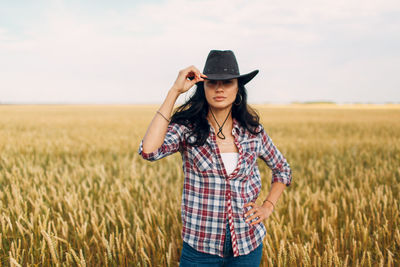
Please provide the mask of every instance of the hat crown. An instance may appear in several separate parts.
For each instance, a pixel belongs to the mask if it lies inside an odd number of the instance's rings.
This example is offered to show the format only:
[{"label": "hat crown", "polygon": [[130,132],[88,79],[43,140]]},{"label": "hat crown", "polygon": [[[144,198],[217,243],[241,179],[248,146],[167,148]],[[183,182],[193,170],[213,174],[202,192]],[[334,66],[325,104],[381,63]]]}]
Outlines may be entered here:
[{"label": "hat crown", "polygon": [[211,50],[208,55],[204,68],[203,73],[207,75],[210,74],[221,74],[240,75],[238,66],[236,58],[232,50]]}]

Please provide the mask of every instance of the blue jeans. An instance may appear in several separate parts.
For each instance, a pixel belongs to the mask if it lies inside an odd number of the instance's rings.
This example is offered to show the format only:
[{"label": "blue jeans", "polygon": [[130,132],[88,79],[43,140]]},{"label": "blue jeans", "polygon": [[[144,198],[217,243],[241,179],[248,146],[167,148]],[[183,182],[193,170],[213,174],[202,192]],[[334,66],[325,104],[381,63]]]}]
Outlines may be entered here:
[{"label": "blue jeans", "polygon": [[253,251],[246,255],[242,255],[237,257],[233,257],[233,252],[230,233],[229,227],[229,223],[227,222],[226,232],[226,236],[224,244],[224,252],[223,250],[224,257],[219,257],[221,256],[201,252],[197,251],[184,241],[183,240],[183,245],[180,258],[180,267],[212,267],[227,266],[232,267],[236,266],[259,267],[261,262],[262,255],[263,245],[262,243]]}]

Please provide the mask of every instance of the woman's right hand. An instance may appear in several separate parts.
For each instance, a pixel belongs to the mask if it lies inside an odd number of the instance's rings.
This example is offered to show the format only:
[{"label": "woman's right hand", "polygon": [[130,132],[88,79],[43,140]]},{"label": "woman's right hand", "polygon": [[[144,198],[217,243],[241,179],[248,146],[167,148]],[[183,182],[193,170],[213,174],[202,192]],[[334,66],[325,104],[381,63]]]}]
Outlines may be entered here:
[{"label": "woman's right hand", "polygon": [[[180,70],[177,78],[173,86],[173,88],[179,92],[180,94],[185,92],[189,90],[194,84],[200,81],[204,81],[205,80],[201,77],[206,77],[208,76],[203,74],[193,65],[181,70]],[[192,80],[188,79],[190,77],[194,77]]]}]

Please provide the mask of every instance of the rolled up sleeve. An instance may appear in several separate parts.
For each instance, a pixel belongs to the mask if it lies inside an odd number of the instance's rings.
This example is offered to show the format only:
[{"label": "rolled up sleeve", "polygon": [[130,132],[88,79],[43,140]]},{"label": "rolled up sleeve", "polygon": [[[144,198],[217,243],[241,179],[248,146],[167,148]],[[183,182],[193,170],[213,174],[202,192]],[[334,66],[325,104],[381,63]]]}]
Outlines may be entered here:
[{"label": "rolled up sleeve", "polygon": [[292,177],[292,171],[289,164],[286,159],[273,143],[271,138],[266,132],[264,128],[260,124],[261,130],[260,134],[261,142],[261,148],[259,156],[267,165],[271,169],[272,173],[272,177],[271,184],[275,182],[279,182],[283,183],[287,186],[291,185]]},{"label": "rolled up sleeve", "polygon": [[156,150],[152,152],[147,153],[143,151],[143,139],[141,140],[138,151],[139,155],[141,155],[143,159],[150,161],[155,161],[165,157],[174,153],[178,151],[183,147],[184,143],[184,137],[183,139],[184,134],[185,126],[175,123],[169,123],[166,134],[164,140],[163,144]]}]

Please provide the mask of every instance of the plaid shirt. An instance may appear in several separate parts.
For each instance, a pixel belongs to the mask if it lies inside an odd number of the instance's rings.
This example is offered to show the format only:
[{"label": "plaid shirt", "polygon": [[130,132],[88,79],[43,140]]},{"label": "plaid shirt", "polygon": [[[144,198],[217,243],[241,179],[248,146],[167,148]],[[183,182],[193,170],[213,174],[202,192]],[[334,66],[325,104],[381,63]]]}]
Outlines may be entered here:
[{"label": "plaid shirt", "polygon": [[186,141],[188,130],[186,126],[175,123],[169,123],[163,144],[156,151],[149,153],[143,152],[143,140],[141,141],[138,152],[145,160],[154,161],[179,151],[182,157],[184,175],[184,179],[181,208],[182,230],[181,236],[183,240],[200,252],[223,256],[223,249],[227,219],[230,229],[234,257],[248,254],[261,244],[266,233],[266,228],[262,222],[252,225],[250,223],[257,220],[257,217],[246,223],[244,215],[252,206],[243,208],[244,204],[251,201],[255,202],[261,190],[261,181],[256,159],[260,157],[272,171],[272,177],[271,184],[276,181],[281,182],[289,186],[292,179],[292,173],[290,167],[285,158],[275,146],[261,124],[257,129],[262,131],[257,135],[252,134],[240,125],[234,117],[232,133],[234,137],[234,141],[239,151],[239,157],[236,169],[228,176],[216,142],[216,135],[212,126],[210,129],[210,133],[204,145],[199,147],[190,146]]}]

